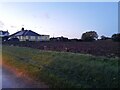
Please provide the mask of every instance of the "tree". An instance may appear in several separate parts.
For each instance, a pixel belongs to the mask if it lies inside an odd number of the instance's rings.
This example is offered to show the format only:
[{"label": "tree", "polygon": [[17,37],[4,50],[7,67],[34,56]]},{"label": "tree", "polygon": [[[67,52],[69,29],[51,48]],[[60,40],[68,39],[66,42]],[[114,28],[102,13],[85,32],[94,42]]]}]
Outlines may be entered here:
[{"label": "tree", "polygon": [[120,33],[116,33],[118,34],[113,34],[112,36],[112,40],[115,41],[120,41]]},{"label": "tree", "polygon": [[88,31],[90,32],[83,33],[81,39],[85,41],[93,41],[98,39],[98,35],[97,32],[93,31]]}]

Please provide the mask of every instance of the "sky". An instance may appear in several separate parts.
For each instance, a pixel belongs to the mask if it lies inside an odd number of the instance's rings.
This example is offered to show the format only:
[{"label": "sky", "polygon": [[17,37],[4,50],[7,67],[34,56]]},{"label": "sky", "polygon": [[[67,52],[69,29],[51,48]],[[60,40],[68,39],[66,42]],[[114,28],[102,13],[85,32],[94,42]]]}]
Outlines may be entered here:
[{"label": "sky", "polygon": [[3,30],[7,30],[12,34],[20,30],[23,26],[25,29],[32,30],[40,34],[43,34],[50,35],[50,37],[57,37],[62,36],[70,38],[76,38],[80,39],[82,34],[83,33],[87,31],[95,31],[98,33],[99,37],[103,35],[111,37],[112,34],[117,33],[118,33],[118,3],[116,2],[0,2],[0,29]]}]

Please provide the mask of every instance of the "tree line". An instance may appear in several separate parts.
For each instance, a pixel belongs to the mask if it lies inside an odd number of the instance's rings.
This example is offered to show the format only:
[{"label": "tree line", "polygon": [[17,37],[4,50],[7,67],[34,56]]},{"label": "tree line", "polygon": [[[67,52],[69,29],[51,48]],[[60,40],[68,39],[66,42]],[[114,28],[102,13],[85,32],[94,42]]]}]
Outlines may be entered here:
[{"label": "tree line", "polygon": [[78,38],[74,39],[69,39],[65,37],[62,36],[57,38],[50,38],[51,41],[93,41],[102,40],[106,40],[110,39],[114,41],[118,41],[119,43],[120,39],[120,33],[114,34],[110,37],[109,37],[102,35],[100,39],[98,39],[98,35],[97,32],[93,31],[89,31],[84,33],[83,33],[81,37],[81,39],[76,39]]},{"label": "tree line", "polygon": [[[81,39],[85,41],[93,41],[98,40],[98,36],[97,32],[93,31],[91,31],[83,33]],[[110,37],[107,37],[103,35],[102,35],[100,40],[104,40],[111,39],[114,41],[120,41],[120,33],[116,33],[118,34],[114,34]]]},{"label": "tree line", "polygon": [[[62,37],[54,37],[50,38],[50,41],[93,41],[102,40],[106,40],[111,39],[111,40],[119,42],[120,40],[120,33],[114,34],[110,37],[109,37],[102,35],[100,39],[98,39],[98,35],[96,31],[88,31],[84,33],[83,33],[81,37],[81,39],[76,39],[78,38],[73,39],[69,39],[65,37],[61,36]],[[2,37],[2,41],[8,41],[9,36],[4,36],[6,37]],[[14,41],[16,40],[15,38]]]}]

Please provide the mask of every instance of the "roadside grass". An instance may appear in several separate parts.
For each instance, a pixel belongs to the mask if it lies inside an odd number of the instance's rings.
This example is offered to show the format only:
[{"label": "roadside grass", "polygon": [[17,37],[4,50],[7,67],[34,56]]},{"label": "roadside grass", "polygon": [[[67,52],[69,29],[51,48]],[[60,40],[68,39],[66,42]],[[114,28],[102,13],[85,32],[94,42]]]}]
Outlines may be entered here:
[{"label": "roadside grass", "polygon": [[39,81],[38,82],[42,80],[52,88],[96,88],[115,88],[119,87],[120,78],[120,74],[119,71],[120,67],[118,65],[120,58],[117,57],[115,58],[98,57],[87,54],[82,54],[66,52],[45,51],[44,51],[36,49],[22,47],[8,46],[3,46],[2,48],[2,52],[3,62],[5,62],[5,63],[15,67],[16,68],[22,70],[27,73],[29,74],[29,76],[35,80]]}]

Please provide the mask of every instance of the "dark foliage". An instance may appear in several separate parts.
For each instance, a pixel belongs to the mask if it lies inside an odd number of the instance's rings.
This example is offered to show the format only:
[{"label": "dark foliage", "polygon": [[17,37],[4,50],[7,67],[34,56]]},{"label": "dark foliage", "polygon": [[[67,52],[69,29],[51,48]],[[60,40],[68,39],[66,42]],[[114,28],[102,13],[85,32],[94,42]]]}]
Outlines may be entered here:
[{"label": "dark foliage", "polygon": [[83,33],[81,39],[85,41],[93,41],[98,39],[98,35],[97,32],[93,31],[88,31],[90,32]]},{"label": "dark foliage", "polygon": [[20,40],[17,38],[12,38],[7,41],[17,42]]},{"label": "dark foliage", "polygon": [[61,36],[62,37],[58,37],[54,38],[55,37],[51,38],[50,37],[50,41],[65,41],[63,42],[68,41],[68,38]]},{"label": "dark foliage", "polygon": [[113,34],[112,36],[112,40],[115,41],[120,41],[120,33],[116,34]]},{"label": "dark foliage", "polygon": [[79,42],[83,40],[79,39],[69,39],[69,41],[74,42]]},{"label": "dark foliage", "polygon": [[9,36],[4,36],[3,38],[2,36],[2,41],[8,41]]},{"label": "dark foliage", "polygon": [[107,40],[112,38],[108,37],[107,37],[103,35],[101,36],[101,40]]}]

